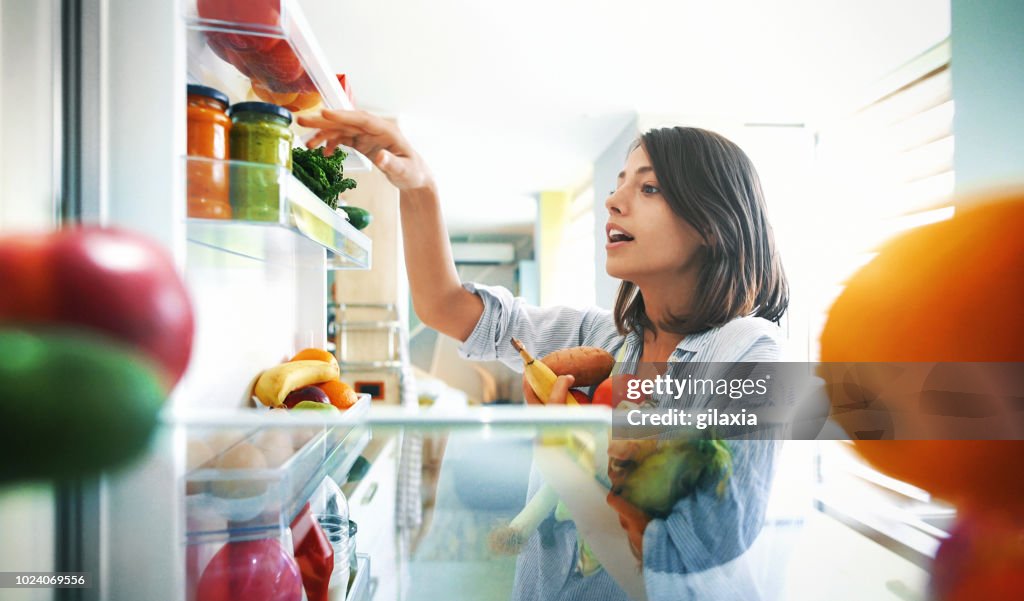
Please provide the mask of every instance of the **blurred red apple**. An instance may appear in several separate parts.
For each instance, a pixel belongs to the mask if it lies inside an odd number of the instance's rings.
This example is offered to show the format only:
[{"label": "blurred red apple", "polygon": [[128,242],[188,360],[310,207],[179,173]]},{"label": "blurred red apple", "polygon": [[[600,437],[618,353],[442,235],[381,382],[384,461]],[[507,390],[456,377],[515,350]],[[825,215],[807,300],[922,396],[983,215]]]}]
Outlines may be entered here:
[{"label": "blurred red apple", "polygon": [[35,236],[21,235],[0,238],[0,279],[6,286],[0,302],[0,322],[24,324],[57,324],[77,326],[103,334],[141,351],[162,370],[169,388],[178,381],[187,367],[192,347],[194,318],[187,291],[170,256],[161,246],[138,234],[112,228],[84,227]]},{"label": "blurred red apple", "polygon": [[587,405],[591,404],[591,399],[583,391],[574,389],[570,389],[570,393],[577,403],[581,405]]},{"label": "blurred red apple", "polygon": [[272,35],[277,34],[280,27],[280,0],[197,0],[197,12],[201,18],[241,25],[248,29],[268,34],[264,35],[227,33],[218,33],[228,46],[236,50],[249,51],[265,51],[276,45],[281,39]]},{"label": "blurred red apple", "polygon": [[314,385],[310,385],[294,390],[287,395],[284,401],[285,407],[292,408],[299,403],[303,401],[309,401],[321,403],[331,404],[329,397],[325,391]]}]

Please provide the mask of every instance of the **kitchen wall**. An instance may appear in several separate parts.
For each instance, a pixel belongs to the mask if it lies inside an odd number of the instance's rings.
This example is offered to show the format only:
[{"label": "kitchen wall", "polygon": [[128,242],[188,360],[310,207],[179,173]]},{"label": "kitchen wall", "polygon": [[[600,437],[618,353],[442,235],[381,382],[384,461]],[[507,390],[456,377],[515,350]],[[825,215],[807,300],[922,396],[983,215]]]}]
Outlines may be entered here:
[{"label": "kitchen wall", "polygon": [[594,227],[595,287],[596,305],[610,310],[614,305],[614,301],[619,282],[605,273],[606,253],[605,247],[606,239],[605,226],[607,222],[607,211],[604,204],[608,194],[615,187],[617,175],[621,170],[624,163],[629,145],[637,136],[639,131],[636,116],[625,124],[607,147],[595,158],[593,172],[594,204]]},{"label": "kitchen wall", "polygon": [[[519,375],[500,362],[471,362],[458,357],[457,350],[460,343],[422,325],[410,309],[410,354],[413,365],[442,379],[451,386],[465,391],[471,402],[482,400],[485,380],[492,380],[499,399],[521,400]],[[453,243],[463,242],[512,244],[515,249],[515,257],[513,262],[501,264],[456,263],[461,281],[508,287],[514,294],[527,296],[530,285],[536,287],[536,283],[524,281],[523,277],[531,277],[533,272],[523,266],[534,258],[534,237],[527,234],[475,234],[471,235],[455,235],[451,237]]]}]

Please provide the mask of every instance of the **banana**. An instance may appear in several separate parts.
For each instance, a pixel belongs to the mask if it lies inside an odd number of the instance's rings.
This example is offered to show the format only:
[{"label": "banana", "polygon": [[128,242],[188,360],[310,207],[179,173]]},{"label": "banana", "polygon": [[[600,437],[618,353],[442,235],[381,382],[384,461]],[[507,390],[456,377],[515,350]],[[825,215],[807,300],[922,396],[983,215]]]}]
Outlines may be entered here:
[{"label": "banana", "polygon": [[[512,338],[512,345],[518,351],[524,362],[524,371],[527,381],[538,397],[545,404],[549,402],[552,389],[557,379],[557,375],[546,365],[541,361],[534,358],[517,338]],[[570,393],[565,400],[568,405],[579,405]]]},{"label": "banana", "polygon": [[254,394],[264,405],[272,407],[280,407],[289,393],[294,390],[308,385],[320,383],[339,378],[339,369],[337,364],[318,360],[300,360],[281,364],[265,370],[258,379],[254,388]]}]

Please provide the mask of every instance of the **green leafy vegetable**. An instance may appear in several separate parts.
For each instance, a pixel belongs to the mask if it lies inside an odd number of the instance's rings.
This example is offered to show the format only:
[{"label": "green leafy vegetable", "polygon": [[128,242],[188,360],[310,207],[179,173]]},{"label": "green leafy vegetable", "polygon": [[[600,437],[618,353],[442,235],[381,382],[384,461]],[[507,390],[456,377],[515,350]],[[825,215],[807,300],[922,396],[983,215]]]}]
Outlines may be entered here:
[{"label": "green leafy vegetable", "polygon": [[293,174],[317,196],[333,209],[338,209],[338,195],[346,190],[356,188],[357,184],[355,180],[344,177],[342,163],[348,154],[338,149],[331,156],[325,156],[321,146],[310,150],[299,147],[292,149]]}]

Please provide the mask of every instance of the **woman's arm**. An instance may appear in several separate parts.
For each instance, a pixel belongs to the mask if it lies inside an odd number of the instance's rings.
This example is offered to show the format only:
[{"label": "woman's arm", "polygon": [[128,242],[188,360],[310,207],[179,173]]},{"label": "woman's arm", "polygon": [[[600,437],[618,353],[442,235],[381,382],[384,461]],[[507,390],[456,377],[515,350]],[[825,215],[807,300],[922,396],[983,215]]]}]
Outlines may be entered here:
[{"label": "woman's arm", "polygon": [[436,330],[465,343],[484,312],[484,304],[480,297],[464,288],[457,273],[436,190],[432,187],[400,191],[401,217],[405,258],[414,310],[422,321]]},{"label": "woman's arm", "polygon": [[428,167],[394,123],[362,111],[323,110],[320,116],[299,117],[299,125],[321,129],[306,144],[311,147],[323,144],[332,149],[342,144],[358,150],[370,159],[400,191],[400,204],[404,249],[414,310],[423,322],[442,333],[462,341],[469,337],[483,313],[484,305],[480,297],[463,288],[454,263],[448,234],[444,223],[436,186]]}]

